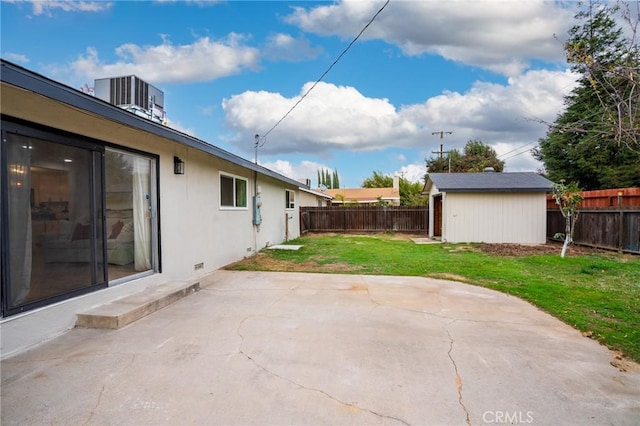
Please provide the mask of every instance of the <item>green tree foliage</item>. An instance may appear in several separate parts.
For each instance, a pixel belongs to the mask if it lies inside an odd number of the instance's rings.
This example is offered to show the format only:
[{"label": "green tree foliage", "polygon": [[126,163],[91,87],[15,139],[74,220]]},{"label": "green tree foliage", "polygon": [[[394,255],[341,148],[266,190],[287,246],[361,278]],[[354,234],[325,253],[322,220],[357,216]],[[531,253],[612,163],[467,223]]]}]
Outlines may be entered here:
[{"label": "green tree foliage", "polygon": [[339,189],[339,179],[337,170],[334,170],[330,173],[329,169],[319,169],[317,172],[318,183],[318,187],[324,187],[330,189]]},{"label": "green tree foliage", "polygon": [[[400,205],[410,206],[423,205],[427,205],[427,197],[422,195],[423,185],[418,182],[411,182],[400,177],[399,182]],[[374,171],[372,176],[365,179],[360,187],[367,188],[389,188],[393,187],[393,177],[378,171]]]},{"label": "green tree foliage", "polygon": [[[570,37],[565,46],[566,56],[574,71],[581,75],[576,88],[565,99],[566,110],[560,114],[534,152],[534,156],[544,163],[548,178],[555,182],[564,181],[576,182],[586,190],[635,186],[640,186],[640,145],[638,141],[640,112],[640,80],[637,42],[624,37],[625,33],[618,23],[626,20],[632,26],[629,14],[619,22],[614,18],[623,10],[617,5],[606,3],[591,2],[575,16],[579,23],[568,32]],[[635,29],[630,32],[635,37]]]},{"label": "green tree foliage", "polygon": [[502,172],[504,169],[504,161],[499,160],[494,149],[479,140],[476,139],[467,141],[462,153],[456,149],[451,149],[445,157],[432,157],[426,160],[427,170],[430,173],[436,173],[449,172],[449,163],[451,166],[451,172],[455,173],[478,172],[483,172],[486,167],[493,167],[496,172]]},{"label": "green tree foliage", "polygon": [[365,179],[360,187],[367,188],[388,188],[393,187],[393,177],[389,175],[385,175],[381,172],[377,171],[374,171],[372,176]]},{"label": "green tree foliage", "polygon": [[399,184],[400,200],[400,204],[406,206],[410,206],[427,205],[428,196],[422,195],[422,191],[424,186],[419,182],[411,182],[401,177]]}]

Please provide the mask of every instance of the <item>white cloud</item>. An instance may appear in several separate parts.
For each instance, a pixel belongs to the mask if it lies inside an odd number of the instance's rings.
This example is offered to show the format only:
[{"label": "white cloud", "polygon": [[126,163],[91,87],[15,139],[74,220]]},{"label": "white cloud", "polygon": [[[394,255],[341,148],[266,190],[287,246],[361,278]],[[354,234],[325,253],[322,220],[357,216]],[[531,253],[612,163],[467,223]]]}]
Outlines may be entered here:
[{"label": "white cloud", "polygon": [[58,10],[65,12],[99,12],[110,9],[113,5],[113,2],[97,1],[70,1],[34,0],[30,1],[18,0],[2,0],[9,3],[31,3],[33,15],[42,15],[51,16],[53,15],[53,11]]},{"label": "white cloud", "polygon": [[[380,39],[397,46],[407,55],[437,54],[451,60],[488,69],[511,76],[517,75],[528,68],[531,60],[563,61],[562,43],[555,36],[563,38],[571,24],[574,12],[561,3],[542,0],[514,1],[486,1],[392,1],[363,35],[362,39]],[[298,26],[306,31],[326,36],[337,35],[351,40],[381,7],[384,1],[343,0],[333,4],[306,8],[296,7],[293,13],[285,18],[287,22]]]},{"label": "white cloud", "polygon": [[[540,163],[532,157],[529,151],[546,132],[547,127],[542,123],[551,123],[564,108],[563,97],[575,87],[577,76],[569,71],[562,72],[550,71],[530,71],[520,77],[509,79],[508,85],[477,83],[466,93],[448,92],[430,99],[423,104],[409,106],[401,112],[417,123],[422,123],[436,130],[450,130],[454,133],[444,138],[445,149],[452,148],[461,149],[469,139],[479,139],[493,147],[500,154],[527,145],[529,149],[523,148],[505,155],[507,170],[512,171],[534,170],[541,167]],[[431,136],[431,145],[439,148],[440,141]]]},{"label": "white cloud", "polygon": [[[353,87],[341,86],[320,82],[310,93],[277,128],[268,138],[263,150],[269,153],[302,152],[320,152],[332,149],[367,150],[383,149],[393,144],[405,145],[415,138],[418,132],[417,126],[400,115],[396,109],[387,99],[367,98]],[[307,83],[296,97],[288,99],[277,93],[248,91],[224,100],[222,104],[227,125],[238,134],[238,140],[247,140],[258,128],[266,131],[282,118],[309,88],[312,83]]]},{"label": "white cloud", "polygon": [[416,163],[403,166],[398,170],[391,174],[393,175],[402,177],[410,182],[417,182],[424,183],[424,176],[426,172],[426,162]]},{"label": "white cloud", "polygon": [[8,52],[4,56],[7,60],[19,63],[27,63],[31,60],[25,55]]},{"label": "white cloud", "polygon": [[171,119],[167,118],[167,124],[166,126],[173,129],[183,133],[191,136],[196,137],[196,133],[194,129],[187,127],[183,126],[181,123]]},{"label": "white cloud", "polygon": [[323,50],[321,47],[312,47],[308,39],[301,37],[295,38],[288,34],[279,33],[270,35],[267,39],[264,49],[264,57],[273,61],[281,61],[285,60],[291,62],[299,62],[317,57]]},{"label": "white cloud", "polygon": [[317,186],[317,174],[318,170],[325,169],[332,170],[332,168],[326,165],[312,161],[304,160],[297,164],[294,164],[289,161],[283,160],[276,160],[269,162],[258,162],[263,166],[279,173],[287,177],[303,182],[307,179],[311,179],[311,187],[313,188]]},{"label": "white cloud", "polygon": [[[519,77],[510,79],[506,85],[478,82],[465,93],[449,92],[427,99],[424,103],[404,106],[398,109],[386,99],[368,98],[353,88],[321,82],[267,138],[263,150],[269,154],[304,153],[325,153],[335,149],[356,151],[385,149],[391,147],[419,148],[429,144],[436,148],[440,142],[431,132],[443,130],[454,132],[443,140],[447,147],[462,148],[468,139],[479,139],[491,145],[500,143],[515,147],[537,140],[545,134],[546,128],[540,121],[552,122],[563,108],[563,98],[575,85],[576,75],[568,71],[541,71],[530,71]],[[271,129],[299,99],[301,95],[288,99],[277,93],[248,91],[224,100],[222,105],[227,125],[236,133],[237,138],[231,138],[230,143],[236,141],[239,148],[246,147],[245,141],[252,138],[257,129]],[[310,83],[306,84],[299,93],[305,93]]]},{"label": "white cloud", "polygon": [[205,37],[195,40],[193,44],[175,45],[165,38],[161,44],[152,46],[141,46],[131,43],[122,45],[116,48],[116,53],[120,60],[110,65],[100,61],[97,50],[88,47],[85,55],[81,56],[71,64],[71,68],[79,75],[94,79],[122,75],[134,74],[147,81],[155,83],[166,82],[190,82],[207,81],[239,73],[246,69],[256,69],[259,58],[259,50],[244,44],[245,36],[231,32],[225,39],[215,40]]}]

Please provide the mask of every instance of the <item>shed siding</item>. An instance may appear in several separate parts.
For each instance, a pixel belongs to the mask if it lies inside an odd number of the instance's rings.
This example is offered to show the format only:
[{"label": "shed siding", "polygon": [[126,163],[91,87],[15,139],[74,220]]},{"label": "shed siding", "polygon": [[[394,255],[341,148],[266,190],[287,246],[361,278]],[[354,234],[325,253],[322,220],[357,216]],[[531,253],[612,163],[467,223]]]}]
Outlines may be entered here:
[{"label": "shed siding", "polygon": [[546,242],[546,193],[488,193],[447,193],[443,201],[443,239],[449,242],[475,242],[498,243],[541,244]]}]

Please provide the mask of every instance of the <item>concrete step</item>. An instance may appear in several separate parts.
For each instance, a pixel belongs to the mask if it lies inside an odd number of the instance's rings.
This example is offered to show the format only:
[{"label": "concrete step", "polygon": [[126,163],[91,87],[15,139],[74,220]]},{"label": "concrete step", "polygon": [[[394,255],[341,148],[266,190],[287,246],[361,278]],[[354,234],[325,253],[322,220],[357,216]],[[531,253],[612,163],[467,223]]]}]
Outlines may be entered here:
[{"label": "concrete step", "polygon": [[77,318],[76,327],[107,329],[119,329],[172,303],[200,289],[199,282],[190,283],[180,282],[170,282],[158,286],[154,286],[137,293],[124,297],[94,308],[86,312],[78,314]]}]

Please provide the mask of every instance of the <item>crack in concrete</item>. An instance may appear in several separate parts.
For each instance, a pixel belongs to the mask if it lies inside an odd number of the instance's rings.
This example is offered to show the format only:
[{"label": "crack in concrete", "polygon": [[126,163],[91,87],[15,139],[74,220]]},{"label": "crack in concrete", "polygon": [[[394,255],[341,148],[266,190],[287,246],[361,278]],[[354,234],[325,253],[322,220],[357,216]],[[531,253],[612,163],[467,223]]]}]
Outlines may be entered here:
[{"label": "crack in concrete", "polygon": [[410,424],[404,420],[396,417],[377,412],[367,408],[361,407],[354,403],[347,403],[335,397],[324,390],[305,386],[293,380],[276,373],[263,366],[252,357],[241,349],[238,352],[245,357],[257,367],[266,373],[272,376],[305,390],[319,393],[339,404],[348,408],[364,411],[372,414],[380,418],[392,420],[410,426]]},{"label": "crack in concrete", "polygon": [[[446,331],[450,341],[450,345],[447,354],[453,365],[456,377],[455,381],[457,390],[458,398],[458,402],[464,411],[466,418],[466,424],[470,426],[471,425],[469,412],[466,407],[463,401],[463,395],[462,391],[463,389],[463,385],[461,377],[459,373],[458,367],[456,362],[452,355],[454,341],[449,331],[446,326],[442,328]],[[453,322],[449,324],[448,325],[452,324]]]},{"label": "crack in concrete", "polygon": [[83,424],[83,426],[89,425],[102,401],[102,398],[104,394],[108,384],[116,375],[121,373],[130,367],[134,362],[137,356],[136,354],[132,354],[130,360],[126,366],[122,367],[118,373],[114,373],[110,374],[103,384],[97,399],[96,403],[92,409],[87,420]]},{"label": "crack in concrete", "polygon": [[261,364],[243,350],[242,346],[243,346],[245,339],[241,332],[241,328],[248,319],[258,317],[259,315],[246,316],[241,322],[240,322],[236,331],[241,340],[238,349],[238,353],[246,358],[258,368],[270,375],[298,387],[298,388],[319,393],[339,404],[349,408],[364,411],[372,414],[380,418],[392,420],[405,425],[410,426],[410,424],[402,419],[392,416],[383,414],[370,409],[361,407],[356,404],[342,401],[321,389],[313,388],[305,386],[293,380],[276,373],[270,370]]},{"label": "crack in concrete", "polygon": [[104,393],[106,387],[106,383],[104,383],[98,396],[98,399],[94,407],[91,411],[89,417],[83,424],[83,426],[89,425],[91,421],[95,414],[95,412],[101,403],[102,397]]},{"label": "crack in concrete", "polygon": [[[476,323],[517,325],[526,326],[542,326],[546,327],[547,325],[543,324],[527,323],[507,321],[489,320],[481,320],[462,318],[453,317],[432,312],[408,308],[391,304],[380,303],[373,298],[369,290],[369,286],[367,284],[366,289],[369,300],[374,304],[381,307],[387,307],[404,311],[429,315],[434,317],[456,321],[462,321]],[[438,302],[442,307],[442,302],[438,291],[437,296]]]}]

